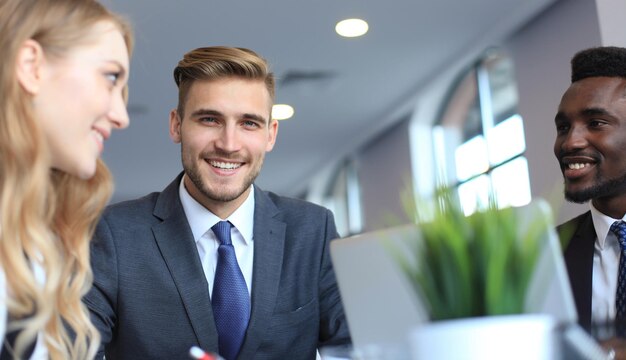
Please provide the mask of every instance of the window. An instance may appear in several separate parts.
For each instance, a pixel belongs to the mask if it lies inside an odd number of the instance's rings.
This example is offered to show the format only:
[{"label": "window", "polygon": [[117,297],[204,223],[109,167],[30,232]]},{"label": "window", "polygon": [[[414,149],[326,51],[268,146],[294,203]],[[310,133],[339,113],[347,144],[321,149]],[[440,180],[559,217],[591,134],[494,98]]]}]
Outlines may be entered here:
[{"label": "window", "polygon": [[325,206],[333,212],[338,233],[342,237],[356,234],[362,232],[362,220],[360,192],[355,160],[349,159],[333,168],[332,172],[329,177],[324,177],[329,180],[326,182],[321,199],[317,200],[309,196],[308,200]]},{"label": "window", "polygon": [[531,196],[527,161],[523,154],[526,148],[522,117],[517,111],[518,96],[512,60],[501,52],[492,51],[461,76],[453,88],[433,130],[433,138],[435,161],[439,170],[439,176],[442,182],[457,188],[459,198],[465,213],[470,214],[476,210],[477,206],[486,205],[491,191],[500,206],[521,206],[530,202]]}]

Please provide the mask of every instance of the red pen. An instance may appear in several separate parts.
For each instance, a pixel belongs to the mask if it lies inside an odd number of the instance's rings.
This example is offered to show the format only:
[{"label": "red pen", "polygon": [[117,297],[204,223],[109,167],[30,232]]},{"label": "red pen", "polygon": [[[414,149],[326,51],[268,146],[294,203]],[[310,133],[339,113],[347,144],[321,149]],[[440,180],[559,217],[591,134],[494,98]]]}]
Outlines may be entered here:
[{"label": "red pen", "polygon": [[223,358],[219,357],[220,356],[214,354],[210,354],[206,352],[200,348],[196,346],[192,346],[189,351],[189,355],[194,359],[199,360],[223,360]]}]

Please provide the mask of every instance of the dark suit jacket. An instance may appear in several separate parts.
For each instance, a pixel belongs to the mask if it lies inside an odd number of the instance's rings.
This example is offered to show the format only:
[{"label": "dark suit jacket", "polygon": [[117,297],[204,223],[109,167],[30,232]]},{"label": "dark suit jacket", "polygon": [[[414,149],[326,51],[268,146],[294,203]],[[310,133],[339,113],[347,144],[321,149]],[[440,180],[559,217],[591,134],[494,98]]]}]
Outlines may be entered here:
[{"label": "dark suit jacket", "polygon": [[[195,243],[178,195],[180,176],[161,193],[153,193],[142,198],[113,205],[107,208],[97,228],[92,247],[92,265],[94,273],[94,286],[85,299],[95,324],[101,333],[107,360],[124,359],[186,359],[191,346],[196,345],[208,351],[218,352],[218,343],[208,288]],[[350,343],[349,333],[329,254],[329,241],[338,237],[332,214],[327,209],[302,201],[280,197],[256,187],[255,191],[253,280],[251,294],[251,319],[238,359],[314,359],[318,346]]]},{"label": "dark suit jacket", "polygon": [[588,330],[591,325],[591,316],[593,265],[594,246],[596,237],[595,229],[593,223],[591,212],[589,211],[557,227],[558,232],[565,250],[564,255],[566,265],[577,309],[580,324]]}]

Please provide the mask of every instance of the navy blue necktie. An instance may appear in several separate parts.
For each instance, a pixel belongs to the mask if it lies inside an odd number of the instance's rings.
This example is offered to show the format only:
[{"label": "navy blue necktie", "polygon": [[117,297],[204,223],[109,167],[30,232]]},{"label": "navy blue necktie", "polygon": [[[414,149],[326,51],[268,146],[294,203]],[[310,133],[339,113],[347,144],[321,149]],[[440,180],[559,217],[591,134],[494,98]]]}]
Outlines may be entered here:
[{"label": "navy blue necktie", "polygon": [[218,257],[211,301],[217,329],[220,355],[227,360],[232,360],[236,359],[244,339],[250,315],[249,295],[245,281],[237,262],[234,248],[231,242],[231,224],[227,221],[220,221],[211,228],[220,242],[218,250]]},{"label": "navy blue necktie", "polygon": [[620,257],[618,273],[618,278],[616,296],[616,319],[620,319],[622,320],[626,319],[626,223],[623,221],[616,221],[611,226],[610,230],[617,236],[620,246]]}]

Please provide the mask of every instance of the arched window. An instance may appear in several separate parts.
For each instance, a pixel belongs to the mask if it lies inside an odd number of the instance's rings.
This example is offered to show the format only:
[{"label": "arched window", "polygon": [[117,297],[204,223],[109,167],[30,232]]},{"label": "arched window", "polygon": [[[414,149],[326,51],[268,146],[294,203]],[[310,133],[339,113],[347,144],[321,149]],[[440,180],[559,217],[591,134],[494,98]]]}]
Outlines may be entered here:
[{"label": "arched window", "polygon": [[346,236],[360,233],[362,229],[362,220],[360,196],[359,185],[355,162],[353,159],[349,159],[338,167],[333,179],[329,185],[326,192],[326,205],[334,212],[337,229],[341,236]]},{"label": "arched window", "polygon": [[326,207],[334,213],[334,217],[337,230],[340,236],[343,237],[359,233],[363,230],[360,191],[355,159],[351,157],[320,172],[317,179],[302,198],[312,202]]},{"label": "arched window", "polygon": [[474,213],[477,205],[487,204],[489,193],[493,192],[500,206],[521,206],[530,202],[531,196],[527,160],[524,155],[526,147],[523,126],[523,120],[517,109],[518,97],[513,64],[512,60],[501,52],[492,50],[461,76],[451,90],[446,102],[440,112],[439,119],[433,129],[434,154],[440,178],[444,183],[457,188],[459,198],[466,214]]}]

